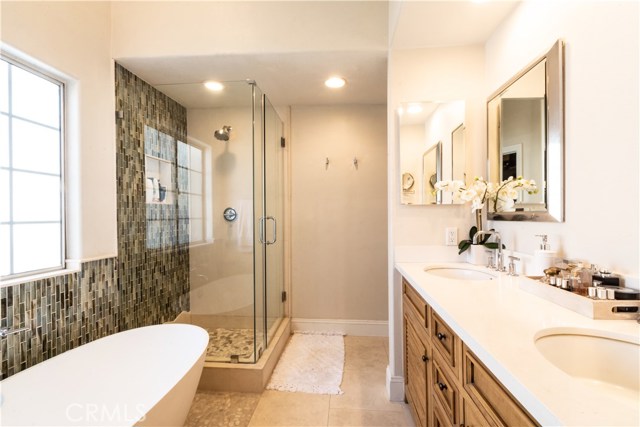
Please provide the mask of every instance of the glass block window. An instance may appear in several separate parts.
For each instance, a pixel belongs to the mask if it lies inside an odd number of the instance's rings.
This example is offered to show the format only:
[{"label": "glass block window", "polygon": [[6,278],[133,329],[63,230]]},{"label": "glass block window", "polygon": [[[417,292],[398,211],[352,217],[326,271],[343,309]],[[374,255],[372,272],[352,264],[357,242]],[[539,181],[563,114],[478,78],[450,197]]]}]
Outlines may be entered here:
[{"label": "glass block window", "polygon": [[63,161],[63,104],[64,85],[32,68],[14,62],[4,57],[0,57],[0,276],[4,279],[16,276],[64,268],[64,200]]}]

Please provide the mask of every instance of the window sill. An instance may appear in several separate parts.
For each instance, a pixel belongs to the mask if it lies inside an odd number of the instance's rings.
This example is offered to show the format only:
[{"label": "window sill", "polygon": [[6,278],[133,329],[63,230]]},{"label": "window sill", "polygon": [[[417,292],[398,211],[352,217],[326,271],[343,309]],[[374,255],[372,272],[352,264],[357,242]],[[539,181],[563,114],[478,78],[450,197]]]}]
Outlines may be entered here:
[{"label": "window sill", "polygon": [[76,273],[80,271],[80,263],[67,262],[67,268],[53,271],[51,271],[24,276],[4,280],[0,280],[0,288],[12,286],[16,285],[60,276],[69,275]]},{"label": "window sill", "polygon": [[196,248],[209,246],[213,244],[215,239],[208,239],[204,241],[192,242],[194,243],[189,243],[189,248]]}]

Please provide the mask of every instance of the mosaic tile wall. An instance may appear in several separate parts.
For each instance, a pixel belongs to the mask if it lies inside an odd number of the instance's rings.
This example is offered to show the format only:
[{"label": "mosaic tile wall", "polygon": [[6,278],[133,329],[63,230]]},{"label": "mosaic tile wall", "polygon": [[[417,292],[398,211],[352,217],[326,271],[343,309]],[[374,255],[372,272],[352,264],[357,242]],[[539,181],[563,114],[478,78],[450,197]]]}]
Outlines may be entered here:
[{"label": "mosaic tile wall", "polygon": [[70,349],[119,331],[119,317],[120,295],[117,285],[117,263],[115,258],[84,263],[78,273],[51,278],[0,288],[0,326],[15,329],[28,326],[31,330],[3,337],[0,346],[2,379]]},{"label": "mosaic tile wall", "polygon": [[[144,127],[152,127],[178,141],[186,140],[186,110],[120,66],[116,64],[116,108],[124,112],[124,118],[117,121],[117,133],[118,257],[83,263],[78,273],[0,288],[0,327],[18,328],[28,326],[30,330],[0,339],[0,379],[4,379],[20,371],[68,350],[102,337],[131,328],[161,323],[175,318],[180,312],[189,308],[189,257],[187,243],[189,237],[180,234],[185,225],[178,226],[178,197],[174,197],[172,205],[147,209],[145,201],[145,160]],[[148,220],[162,218],[162,245],[149,244],[147,237]]]},{"label": "mosaic tile wall", "polygon": [[[145,194],[145,159],[147,153],[172,163],[172,188],[176,189],[177,175],[177,150],[175,141],[186,141],[187,132],[186,109],[157,90],[121,66],[116,63],[116,109],[123,112],[123,119],[118,119],[116,128],[117,150],[118,204],[118,269],[121,298],[120,330],[173,320],[181,311],[189,309],[189,256],[188,245],[179,241],[178,232],[178,197],[173,197],[171,204],[147,204]],[[149,142],[145,153],[145,129],[148,136],[157,131],[157,138]]]}]

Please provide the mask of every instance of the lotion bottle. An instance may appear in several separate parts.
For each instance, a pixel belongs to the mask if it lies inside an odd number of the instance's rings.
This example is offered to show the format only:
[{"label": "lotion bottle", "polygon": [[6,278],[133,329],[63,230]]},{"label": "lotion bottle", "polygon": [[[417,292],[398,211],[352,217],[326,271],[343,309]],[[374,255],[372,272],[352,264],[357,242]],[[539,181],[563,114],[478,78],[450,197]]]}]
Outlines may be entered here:
[{"label": "lotion bottle", "polygon": [[541,243],[539,249],[534,252],[533,264],[534,268],[534,275],[539,276],[544,276],[544,270],[554,266],[557,254],[556,251],[551,250],[548,241],[548,235],[536,235],[537,237],[541,237]]}]

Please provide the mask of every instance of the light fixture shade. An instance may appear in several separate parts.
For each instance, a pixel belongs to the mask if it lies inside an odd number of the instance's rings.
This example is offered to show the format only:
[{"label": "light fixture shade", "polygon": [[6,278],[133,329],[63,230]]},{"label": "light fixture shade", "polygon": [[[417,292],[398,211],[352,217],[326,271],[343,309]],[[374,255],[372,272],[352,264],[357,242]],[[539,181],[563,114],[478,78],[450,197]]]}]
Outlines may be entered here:
[{"label": "light fixture shade", "polygon": [[326,86],[330,88],[340,88],[346,85],[346,81],[344,78],[335,76],[331,77],[325,81],[325,86]]},{"label": "light fixture shade", "polygon": [[407,112],[410,114],[415,114],[419,113],[423,111],[423,108],[421,104],[417,103],[412,103],[414,104],[409,104],[407,108]]},{"label": "light fixture shade", "polygon": [[208,81],[204,83],[204,84],[207,89],[214,91],[219,91],[223,90],[224,86],[222,83],[215,81]]}]

